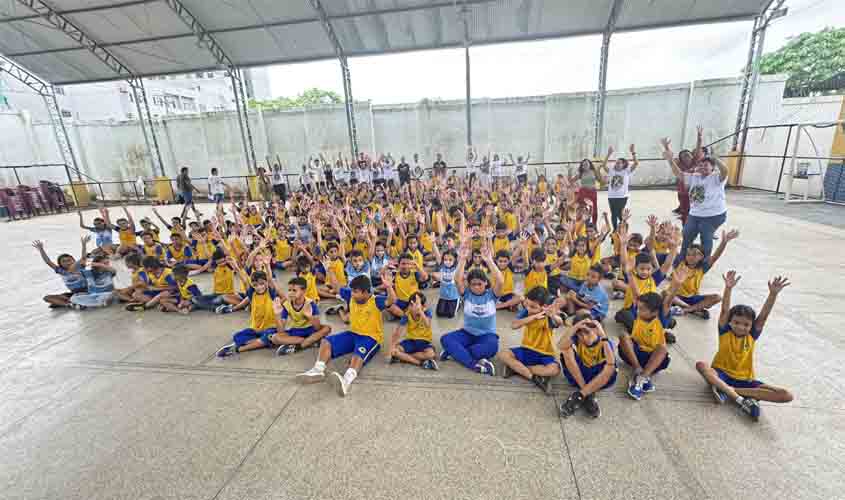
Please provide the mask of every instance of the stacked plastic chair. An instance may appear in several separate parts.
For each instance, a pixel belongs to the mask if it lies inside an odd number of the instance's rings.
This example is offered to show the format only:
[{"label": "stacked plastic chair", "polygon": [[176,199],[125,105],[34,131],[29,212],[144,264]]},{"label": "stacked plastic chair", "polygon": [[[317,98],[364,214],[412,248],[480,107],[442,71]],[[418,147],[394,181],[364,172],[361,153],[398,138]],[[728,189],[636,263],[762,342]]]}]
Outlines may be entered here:
[{"label": "stacked plastic chair", "polygon": [[17,218],[24,218],[28,217],[28,214],[23,203],[17,194],[16,190],[12,188],[2,187],[0,190],[0,207],[5,209],[10,220],[13,220]]}]

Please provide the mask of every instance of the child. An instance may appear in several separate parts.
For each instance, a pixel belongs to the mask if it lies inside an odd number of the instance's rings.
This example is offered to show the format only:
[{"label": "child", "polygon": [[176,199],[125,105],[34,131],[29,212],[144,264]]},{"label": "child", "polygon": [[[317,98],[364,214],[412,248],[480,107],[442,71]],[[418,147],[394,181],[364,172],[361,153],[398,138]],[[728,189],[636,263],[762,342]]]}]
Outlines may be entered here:
[{"label": "child", "polygon": [[492,248],[485,246],[482,250],[482,255],[491,269],[490,278],[480,270],[470,272],[465,281],[463,271],[470,249],[468,240],[463,236],[458,266],[455,274],[456,286],[464,302],[464,317],[463,328],[441,336],[442,351],[439,360],[444,361],[453,358],[467,368],[483,375],[495,376],[495,367],[490,359],[494,357],[498,350],[499,337],[496,333],[496,304],[502,288],[502,274],[492,260]]},{"label": "child", "polygon": [[250,305],[250,320],[249,327],[233,334],[233,342],[222,347],[217,352],[217,357],[223,358],[239,352],[241,348],[248,350],[270,347],[272,343],[269,337],[277,332],[276,323],[276,315],[274,309],[274,303],[278,298],[274,283],[265,271],[255,271],[250,278],[251,285],[242,301],[234,306],[226,306],[225,313],[243,309]]},{"label": "child", "polygon": [[86,226],[84,223],[82,212],[78,210],[79,222],[80,228],[85,229],[95,234],[96,238],[95,242],[97,249],[109,255],[113,254],[115,249],[113,242],[113,227],[106,222],[107,214],[107,209],[101,207],[100,211],[101,217],[94,218],[93,222],[93,226]]},{"label": "child", "polygon": [[[406,314],[400,321],[392,336],[386,359],[391,363],[401,361],[430,370],[438,370],[438,366],[435,360],[436,352],[432,346],[431,311],[425,308],[426,298],[421,292],[415,292],[410,298]],[[407,330],[406,340],[399,341],[404,330]]]},{"label": "child", "polygon": [[419,267],[413,255],[406,252],[401,255],[399,261],[399,270],[394,279],[394,283],[396,295],[396,302],[390,306],[388,310],[393,316],[400,318],[405,315],[405,311],[408,306],[410,297],[420,289],[420,284],[428,280],[428,275],[426,271]]},{"label": "child", "polygon": [[724,252],[729,242],[737,238],[740,234],[736,229],[729,232],[723,232],[720,244],[716,251],[708,258],[704,257],[703,247],[696,243],[690,245],[682,262],[678,267],[688,269],[687,278],[679,291],[675,301],[681,308],[681,314],[691,314],[706,320],[710,317],[708,310],[722,299],[718,294],[700,295],[700,287],[704,276],[712,267]]},{"label": "child", "polygon": [[347,285],[347,277],[345,271],[345,260],[341,252],[338,243],[332,242],[327,245],[326,258],[322,263],[322,267],[325,269],[326,277],[326,284],[319,287],[318,292],[321,298],[334,298],[339,292],[340,288]]},{"label": "child", "polygon": [[575,317],[573,326],[569,327],[562,337],[559,345],[561,362],[564,376],[571,386],[578,388],[560,405],[559,412],[561,417],[566,418],[572,415],[583,405],[588,415],[596,419],[602,414],[595,395],[598,391],[612,387],[616,383],[617,371],[612,342],[608,339],[600,323],[585,314],[580,314]]},{"label": "child", "polygon": [[274,345],[280,345],[275,354],[280,356],[290,354],[299,350],[318,346],[320,341],[330,333],[331,329],[328,325],[322,325],[319,318],[319,310],[316,302],[307,299],[306,292],[308,285],[306,279],[299,277],[294,277],[288,283],[288,299],[284,302],[276,313],[277,319],[277,333],[269,338]]},{"label": "child", "polygon": [[46,253],[43,241],[35,240],[32,245],[39,253],[43,261],[57,274],[61,276],[68,291],[58,294],[52,294],[44,296],[43,300],[48,303],[50,308],[66,308],[71,306],[70,299],[74,294],[87,292],[87,281],[81,270],[80,262],[72,256],[68,254],[60,254],[57,259],[55,264]]},{"label": "child", "polygon": [[157,258],[159,261],[164,262],[165,256],[165,249],[155,238],[156,234],[145,230],[141,235],[143,245],[141,248],[144,256],[151,256]]},{"label": "child", "polygon": [[438,270],[432,274],[434,279],[440,283],[439,296],[436,308],[437,317],[453,318],[459,307],[460,297],[455,282],[455,275],[457,268],[457,254],[452,250],[447,250],[441,255],[438,246],[434,244],[433,251],[438,266]]},{"label": "child", "polygon": [[536,287],[528,291],[523,302],[524,309],[519,312],[511,325],[512,329],[517,330],[524,327],[521,346],[500,352],[497,357],[505,366],[502,374],[506,379],[513,373],[518,374],[532,382],[547,395],[551,388],[551,379],[560,373],[560,368],[554,356],[555,352],[552,341],[553,329],[564,324],[555,303],[550,305],[551,299],[548,289]]},{"label": "child", "polygon": [[586,279],[593,260],[592,253],[589,241],[587,237],[580,237],[575,240],[573,251],[570,256],[569,269],[566,276],[561,278],[561,283],[563,289],[567,291],[578,291]]},{"label": "child", "polygon": [[590,268],[586,280],[578,290],[570,290],[566,296],[566,303],[569,314],[582,313],[590,314],[591,318],[599,322],[603,322],[609,311],[609,300],[607,294],[600,283],[603,272],[602,266],[597,264]]},{"label": "child", "polygon": [[[182,233],[176,232],[171,234],[171,243],[167,246],[166,253],[166,262],[169,267],[173,267],[177,264],[187,264],[193,255],[193,252],[191,248],[184,240]],[[201,266],[192,266],[191,268],[199,269]]]},{"label": "child", "polygon": [[696,362],[696,369],[710,386],[717,402],[721,404],[730,399],[755,421],[759,419],[761,409],[758,400],[784,404],[793,400],[793,395],[786,389],[768,384],[755,379],[753,358],[756,345],[779,293],[790,284],[787,278],[778,276],[768,283],[769,294],[758,316],[751,307],[744,305],[731,306],[731,292],[741,278],[732,269],[723,277],[725,284],[719,321],[719,337],[718,350],[710,365],[703,361]]},{"label": "child", "polygon": [[185,315],[189,314],[193,307],[193,300],[203,295],[198,287],[189,277],[189,269],[183,264],[178,264],[172,268],[173,277],[178,287],[178,294],[174,294],[160,301],[162,307],[164,312],[178,312]]},{"label": "child", "polygon": [[330,359],[352,353],[348,368],[342,377],[338,372],[331,372],[328,379],[340,396],[344,397],[349,394],[350,386],[360,371],[378,351],[383,340],[383,321],[381,312],[393,305],[396,297],[390,276],[385,273],[381,277],[388,296],[377,296],[372,293],[370,280],[365,276],[359,276],[352,280],[349,287],[342,288],[340,296],[346,302],[350,312],[350,330],[326,337],[321,343],[317,361],[311,369],[296,376],[297,381],[304,383],[316,383],[324,380],[326,364]]},{"label": "child", "polygon": [[192,305],[195,309],[211,311],[224,310],[226,305],[234,306],[242,300],[242,296],[236,293],[234,279],[237,272],[241,277],[241,283],[248,282],[248,277],[239,267],[233,257],[227,256],[223,248],[216,248],[210,261],[199,271],[192,271],[191,273],[211,271],[212,275],[212,293],[191,298]]},{"label": "child", "polygon": [[634,290],[636,306],[632,309],[635,316],[631,333],[620,336],[619,352],[620,358],[632,367],[633,373],[629,381],[627,393],[633,399],[640,400],[644,394],[656,390],[651,377],[658,372],[666,369],[670,363],[665,332],[672,299],[685,278],[685,272],[681,270],[673,273],[671,287],[663,296],[655,292],[648,292],[641,295],[636,291],[636,287],[630,287]]},{"label": "child", "polygon": [[138,276],[143,283],[143,288],[139,289],[137,287],[133,295],[133,302],[126,306],[126,310],[131,311],[141,311],[153,307],[162,300],[178,293],[178,286],[172,275],[171,269],[165,268],[157,257],[147,256],[142,259],[142,265],[144,269]]},{"label": "child", "polygon": [[140,274],[143,270],[141,263],[141,255],[135,252],[126,255],[124,259],[124,263],[131,274],[131,283],[128,287],[116,290],[115,292],[118,298],[122,302],[130,302],[133,300],[132,296],[136,290],[143,290],[144,286],[143,282],[140,278]]},{"label": "child", "polygon": [[87,281],[87,291],[76,293],[70,297],[71,307],[78,310],[97,307],[105,307],[110,304],[114,296],[114,278],[116,271],[110,266],[108,255],[98,254],[93,257],[90,269],[85,268],[86,243],[90,241],[90,236],[86,235],[82,240],[82,256],[79,262],[81,272]]},{"label": "child", "polygon": [[115,230],[117,230],[120,244],[117,249],[117,253],[122,256],[124,256],[132,252],[136,252],[138,249],[137,239],[135,223],[126,207],[123,208],[126,218],[117,219]]},{"label": "child", "polygon": [[516,312],[519,306],[523,301],[523,297],[519,294],[515,293],[514,278],[514,271],[511,262],[511,253],[507,250],[501,250],[496,253],[496,264],[503,277],[503,281],[501,293],[496,306],[497,310],[508,309],[513,312]]}]

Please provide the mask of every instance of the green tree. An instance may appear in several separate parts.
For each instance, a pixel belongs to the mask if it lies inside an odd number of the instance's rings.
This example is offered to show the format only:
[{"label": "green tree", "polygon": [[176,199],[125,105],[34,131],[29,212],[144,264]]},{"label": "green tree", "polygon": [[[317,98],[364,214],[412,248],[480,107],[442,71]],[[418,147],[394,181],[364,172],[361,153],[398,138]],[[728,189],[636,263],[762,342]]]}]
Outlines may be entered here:
[{"label": "green tree", "polygon": [[764,55],[760,64],[761,74],[788,74],[788,79],[786,86],[788,90],[796,90],[811,87],[822,83],[837,75],[845,73],[845,28],[836,29],[829,27],[815,33],[803,33],[793,38],[784,46],[775,52]]},{"label": "green tree", "polygon": [[317,88],[312,88],[307,90],[295,97],[282,97],[270,100],[260,100],[250,99],[248,103],[249,108],[253,109],[272,110],[286,109],[309,106],[341,103],[342,99],[336,92]]}]

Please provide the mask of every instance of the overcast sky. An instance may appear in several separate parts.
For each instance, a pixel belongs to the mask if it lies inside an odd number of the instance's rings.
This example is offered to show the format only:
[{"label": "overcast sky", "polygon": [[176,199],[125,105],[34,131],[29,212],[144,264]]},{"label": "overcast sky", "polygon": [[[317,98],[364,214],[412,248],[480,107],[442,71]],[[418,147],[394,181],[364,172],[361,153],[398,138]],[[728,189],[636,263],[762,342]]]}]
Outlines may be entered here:
[{"label": "overcast sky", "polygon": [[[736,76],[745,63],[750,36],[751,22],[739,22],[616,34],[612,39],[607,88],[614,89]],[[537,42],[526,42],[471,48],[472,97],[507,97],[596,90],[601,36],[590,36]],[[461,99],[465,96],[463,48],[349,59],[355,100],[371,100],[377,104],[411,102],[426,98]],[[775,21],[767,32],[765,50],[772,51],[784,45],[790,36],[817,31],[826,26],[845,27],[845,0],[787,0],[788,16]],[[334,90],[343,96],[339,65],[334,61],[319,62],[271,67],[271,91],[277,96],[292,96],[312,87]]]}]

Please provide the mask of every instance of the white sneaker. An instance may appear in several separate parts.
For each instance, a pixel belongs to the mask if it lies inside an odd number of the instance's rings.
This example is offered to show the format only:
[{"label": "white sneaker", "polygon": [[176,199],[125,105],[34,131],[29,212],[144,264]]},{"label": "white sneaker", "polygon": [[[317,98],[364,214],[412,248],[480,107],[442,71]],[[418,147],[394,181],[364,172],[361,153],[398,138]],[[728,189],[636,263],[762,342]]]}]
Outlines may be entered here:
[{"label": "white sneaker", "polygon": [[342,375],[337,372],[332,372],[329,376],[327,380],[329,384],[333,386],[337,392],[339,396],[343,397],[347,396],[349,392],[350,384],[347,384]]},{"label": "white sneaker", "polygon": [[310,384],[322,382],[325,378],[324,371],[319,369],[315,367],[313,367],[305,372],[296,375],[296,381],[305,384]]}]

